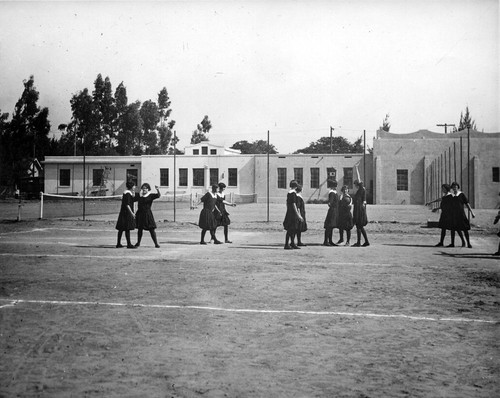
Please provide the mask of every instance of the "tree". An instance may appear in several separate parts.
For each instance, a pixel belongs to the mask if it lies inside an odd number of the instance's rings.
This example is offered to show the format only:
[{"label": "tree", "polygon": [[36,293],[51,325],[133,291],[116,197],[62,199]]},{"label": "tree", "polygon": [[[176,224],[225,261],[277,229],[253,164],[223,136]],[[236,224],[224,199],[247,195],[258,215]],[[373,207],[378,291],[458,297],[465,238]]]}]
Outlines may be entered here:
[{"label": "tree", "polygon": [[[76,136],[76,140],[82,142],[81,146],[85,148],[85,153],[89,155],[98,153],[97,149],[101,141],[101,136],[97,131],[95,118],[93,97],[90,95],[87,88],[86,88],[74,95],[70,101],[72,112],[72,122],[74,126]],[[77,146],[77,154],[79,151],[78,144]]]},{"label": "tree", "polygon": [[474,120],[471,119],[468,107],[467,105],[465,112],[465,116],[462,111],[461,113],[460,120],[459,124],[458,131],[465,130],[470,127],[470,130],[476,131],[477,129],[476,125]]},{"label": "tree", "polygon": [[[351,144],[346,138],[339,136],[337,137],[332,137],[331,143],[332,153],[363,153],[362,139],[361,137],[356,140],[354,144]],[[314,153],[318,154],[321,153],[325,154],[327,153],[331,153],[330,148],[330,137],[322,137],[315,142],[311,142],[309,146],[305,148],[298,150],[294,152],[296,154],[301,153],[305,154]]]},{"label": "tree", "polygon": [[208,137],[207,135],[211,129],[212,125],[207,115],[206,114],[200,124],[197,125],[197,129],[193,131],[191,139],[191,144],[195,144],[199,143],[203,141],[208,141]]},{"label": "tree", "polygon": [[9,114],[7,113],[3,113],[0,109],[0,185],[8,185],[9,174],[5,172],[9,168],[8,161],[9,163],[9,158],[8,154],[9,150],[9,130],[8,132],[9,124],[7,121]]},{"label": "tree", "polygon": [[146,100],[142,105],[140,111],[140,115],[143,122],[143,127],[144,131],[142,144],[143,144],[145,154],[159,154],[158,140],[157,133],[156,134],[158,124],[160,120],[160,114],[158,106],[156,103],[150,100]]},{"label": "tree", "polygon": [[240,150],[242,154],[264,154],[268,153],[268,149],[270,154],[276,154],[278,153],[274,145],[270,144],[268,145],[267,141],[263,140],[257,140],[251,143],[245,140],[237,142],[230,147],[234,149]]},{"label": "tree", "polygon": [[379,129],[383,130],[384,131],[389,132],[390,130],[391,124],[389,122],[389,114],[386,114],[386,115],[383,121],[382,125]]},{"label": "tree", "polygon": [[20,179],[27,176],[27,171],[32,159],[36,157],[39,161],[43,160],[49,150],[50,142],[48,135],[50,131],[50,123],[48,119],[49,112],[48,108],[40,108],[37,104],[39,98],[39,94],[34,84],[34,77],[32,74],[29,79],[23,81],[24,89],[20,99],[16,103],[12,119],[5,130],[5,118],[2,123],[3,134],[2,145],[6,149],[2,166],[8,179],[7,184],[19,183]]},{"label": "tree", "polygon": [[138,155],[142,154],[141,142],[141,138],[143,126],[143,122],[140,113],[141,104],[139,100],[126,107],[120,118],[120,132],[117,136],[117,143],[118,141],[117,150],[120,155]]},{"label": "tree", "polygon": [[158,129],[159,143],[158,143],[160,154],[166,154],[173,151],[173,147],[169,148],[169,145],[173,145],[172,139],[173,135],[173,128],[176,122],[172,120],[167,123],[167,120],[173,110],[170,107],[171,102],[168,95],[167,89],[164,87],[158,95],[158,105],[160,116],[160,123],[161,125]]}]

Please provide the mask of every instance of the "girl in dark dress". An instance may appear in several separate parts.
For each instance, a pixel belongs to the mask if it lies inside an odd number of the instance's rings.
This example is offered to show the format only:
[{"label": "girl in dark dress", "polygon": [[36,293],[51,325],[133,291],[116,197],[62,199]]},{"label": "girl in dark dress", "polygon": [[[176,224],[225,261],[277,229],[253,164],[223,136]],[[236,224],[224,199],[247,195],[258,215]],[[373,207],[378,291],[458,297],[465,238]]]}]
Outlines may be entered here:
[{"label": "girl in dark dress", "polygon": [[208,192],[201,198],[199,203],[203,202],[203,208],[200,213],[198,225],[202,230],[200,244],[205,245],[206,243],[204,240],[207,231],[210,231],[211,239],[213,239],[215,244],[219,244],[223,243],[217,240],[215,233],[217,225],[217,222],[213,211],[220,212],[216,205],[216,200],[217,196],[216,194],[218,187],[217,185],[212,185],[212,192]]},{"label": "girl in dark dress", "polygon": [[305,203],[302,197],[302,186],[298,185],[296,189],[297,199],[297,208],[302,218],[302,219],[299,223],[296,235],[297,237],[297,246],[307,246],[302,242],[301,237],[302,232],[308,231],[307,230],[307,223],[306,218]]},{"label": "girl in dark dress", "polygon": [[[353,216],[353,220],[356,227],[357,237],[357,242],[352,246],[358,247],[362,246],[365,247],[370,245],[367,236],[367,234],[364,228],[368,224],[366,209],[366,190],[364,186],[362,181],[355,180],[354,183],[357,189],[353,199],[354,205]],[[363,237],[365,242],[361,246],[361,234]]]},{"label": "girl in dark dress", "polygon": [[[465,213],[464,206],[466,206],[470,212],[473,218],[475,218],[474,212],[473,212],[468,200],[464,193],[459,190],[460,186],[457,182],[453,182],[451,185],[453,192],[453,197],[451,203],[451,215],[453,224],[453,228],[451,233],[452,243],[448,246],[453,248],[454,244],[454,231],[462,231],[465,237],[467,244],[467,248],[472,248],[470,241],[469,235],[470,225],[468,218]],[[465,242],[462,240],[462,246],[465,247]]]},{"label": "girl in dark dress", "polygon": [[328,180],[327,185],[330,190],[328,196],[328,211],[324,223],[324,227],[325,229],[323,246],[337,246],[333,241],[333,229],[338,227],[338,206],[339,202],[338,195],[336,189],[338,184],[337,181],[332,180]]},{"label": "girl in dark dress", "polygon": [[344,230],[346,233],[346,241],[345,245],[349,247],[350,243],[351,231],[354,225],[353,221],[353,217],[351,212],[352,204],[352,199],[349,193],[348,185],[344,185],[341,189],[342,195],[339,202],[339,219],[338,223],[340,238],[336,245],[343,243],[343,236]]},{"label": "girl in dark dress", "polygon": [[215,205],[218,210],[214,209],[214,213],[217,223],[217,227],[222,226],[224,227],[224,231],[225,243],[232,243],[228,238],[228,226],[230,225],[230,221],[229,214],[226,209],[226,205],[235,207],[237,205],[226,201],[224,191],[226,186],[223,182],[218,183],[219,191],[217,192],[216,205]]},{"label": "girl in dark dress", "polygon": [[287,210],[283,224],[284,228],[287,232],[286,233],[286,237],[284,249],[286,250],[293,249],[300,249],[294,242],[295,236],[298,230],[299,226],[299,222],[303,220],[298,210],[297,205],[297,195],[295,190],[299,184],[293,179],[290,183],[290,190],[287,195],[287,199],[286,202],[287,206]]},{"label": "girl in dark dress", "polygon": [[143,230],[149,230],[152,239],[156,248],[160,247],[157,241],[157,238],[155,230],[157,228],[151,208],[153,201],[161,196],[158,186],[155,186],[157,193],[151,193],[151,187],[147,182],[141,185],[141,193],[135,195],[138,202],[138,209],[136,215],[136,220],[138,232],[138,239],[136,245],[134,246],[139,247],[143,236]]},{"label": "girl in dark dress", "polygon": [[[438,224],[438,226],[441,230],[440,241],[434,247],[441,247],[444,245],[444,241],[446,234],[446,230],[452,230],[453,226],[451,210],[452,202],[453,197],[451,191],[451,186],[448,184],[442,184],[442,191],[443,197],[432,201],[425,204],[428,205],[440,201],[440,208],[441,212]],[[454,231],[452,231],[452,244],[454,244]],[[463,238],[460,231],[459,233],[460,237],[463,241]]]},{"label": "girl in dark dress", "polygon": [[134,207],[135,195],[135,187],[134,183],[129,181],[126,184],[127,191],[126,189],[123,194],[120,211],[116,225],[116,229],[118,230],[117,243],[116,248],[122,248],[121,241],[122,235],[124,231],[127,242],[127,248],[134,249],[135,247],[131,242],[130,235],[130,231],[135,229],[136,224],[135,221]]}]

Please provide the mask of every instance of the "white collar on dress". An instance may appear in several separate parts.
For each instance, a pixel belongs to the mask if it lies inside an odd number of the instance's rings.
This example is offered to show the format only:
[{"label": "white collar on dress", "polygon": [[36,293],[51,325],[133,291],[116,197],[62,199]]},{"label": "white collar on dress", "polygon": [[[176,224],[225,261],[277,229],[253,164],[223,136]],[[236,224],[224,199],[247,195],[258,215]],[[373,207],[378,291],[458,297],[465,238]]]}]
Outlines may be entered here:
[{"label": "white collar on dress", "polygon": [[453,196],[458,196],[463,192],[459,190],[456,192],[456,195],[453,191]]},{"label": "white collar on dress", "polygon": [[140,196],[142,197],[146,197],[150,195],[151,193],[151,191],[149,191],[145,194],[144,195],[142,190],[141,189]]},{"label": "white collar on dress", "polygon": [[123,193],[124,195],[128,193],[129,194],[133,196],[134,196],[134,192],[133,192],[129,190],[125,190]]},{"label": "white collar on dress", "polygon": [[290,189],[289,193],[294,193],[295,192],[296,193],[295,189]]},{"label": "white collar on dress", "polygon": [[296,195],[302,198],[302,193],[300,192],[301,193],[296,193]]}]

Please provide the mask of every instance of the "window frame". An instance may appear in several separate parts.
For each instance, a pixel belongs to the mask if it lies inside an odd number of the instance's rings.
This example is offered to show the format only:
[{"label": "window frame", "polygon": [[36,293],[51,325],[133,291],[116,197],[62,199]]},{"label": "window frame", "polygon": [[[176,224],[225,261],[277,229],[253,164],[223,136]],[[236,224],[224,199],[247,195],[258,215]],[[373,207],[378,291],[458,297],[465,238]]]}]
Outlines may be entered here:
[{"label": "window frame", "polygon": [[288,188],[287,183],[287,169],[282,167],[278,167],[277,170],[277,185],[278,189],[286,189]]},{"label": "window frame", "polygon": [[[160,186],[167,187],[169,187],[169,168],[161,168],[159,169],[160,175]],[[166,181],[164,179],[166,175]],[[167,183],[165,185],[164,182],[166,182]]]},{"label": "window frame", "polygon": [[[62,187],[70,187],[71,185],[71,169],[69,168],[65,168],[63,169],[59,169],[59,186]],[[67,184],[62,182],[66,182],[67,179]],[[62,176],[64,175],[62,174],[68,174],[66,175]]]},{"label": "window frame", "polygon": [[396,169],[396,191],[401,192],[405,192],[409,191],[409,178],[408,169]]}]

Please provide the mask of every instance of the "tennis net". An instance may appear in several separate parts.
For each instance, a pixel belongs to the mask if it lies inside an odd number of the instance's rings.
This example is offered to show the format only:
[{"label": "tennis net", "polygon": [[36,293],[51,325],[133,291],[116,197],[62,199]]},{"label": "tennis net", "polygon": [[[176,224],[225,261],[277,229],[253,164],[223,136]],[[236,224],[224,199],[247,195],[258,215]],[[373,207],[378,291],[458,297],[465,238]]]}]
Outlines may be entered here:
[{"label": "tennis net", "polygon": [[[40,218],[84,218],[88,216],[103,216],[110,215],[106,218],[112,219],[120,213],[122,195],[102,196],[78,196],[62,195],[42,193],[40,203]],[[158,199],[153,202],[153,212],[171,212],[175,207],[188,209],[192,207],[192,194],[186,194],[173,195],[169,194],[163,195]],[[134,208],[137,209],[137,203]]]}]

